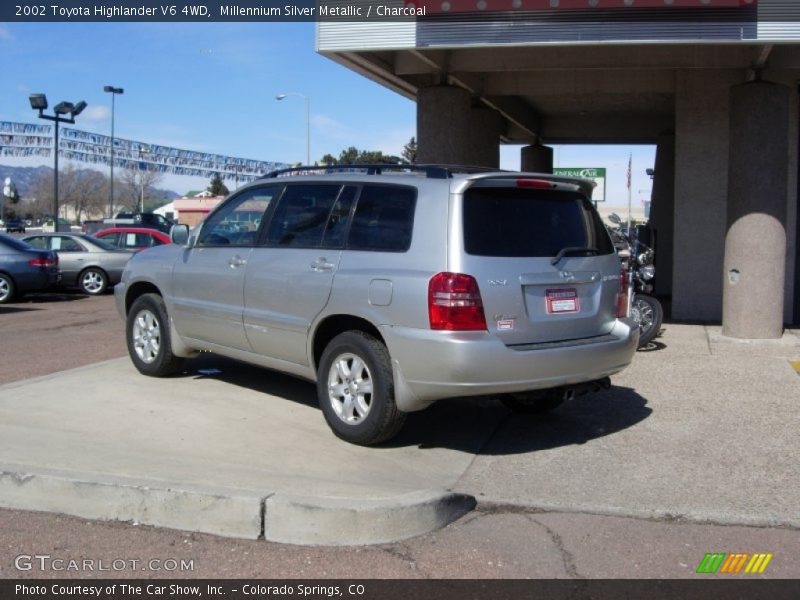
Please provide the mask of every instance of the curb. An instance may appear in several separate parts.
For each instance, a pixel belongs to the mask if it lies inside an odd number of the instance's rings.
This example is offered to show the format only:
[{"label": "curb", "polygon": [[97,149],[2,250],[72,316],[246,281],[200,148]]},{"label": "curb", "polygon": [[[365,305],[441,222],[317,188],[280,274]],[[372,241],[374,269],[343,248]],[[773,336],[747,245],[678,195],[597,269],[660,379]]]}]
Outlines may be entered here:
[{"label": "curb", "polygon": [[0,507],[67,514],[83,518],[110,521],[122,521],[228,537],[304,545],[363,545],[393,542],[424,534],[445,526],[475,508],[476,502],[472,496],[442,491],[419,491],[383,498],[342,498],[299,496],[232,488],[201,488],[183,485],[180,490],[165,481],[132,479],[43,469],[17,465],[0,465]]},{"label": "curb", "polygon": [[475,508],[476,500],[472,496],[442,491],[419,491],[401,495],[379,499],[335,498],[314,498],[277,494],[267,498],[265,504],[265,539],[270,541],[306,545],[322,545],[335,546],[376,544],[394,542],[425,534],[449,524]]}]

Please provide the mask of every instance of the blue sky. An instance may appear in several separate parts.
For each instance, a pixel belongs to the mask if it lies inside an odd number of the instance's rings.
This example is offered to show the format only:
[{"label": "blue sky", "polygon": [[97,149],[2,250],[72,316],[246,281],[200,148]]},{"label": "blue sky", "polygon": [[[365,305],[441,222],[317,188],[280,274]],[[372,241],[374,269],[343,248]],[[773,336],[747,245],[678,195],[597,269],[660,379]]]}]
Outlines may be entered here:
[{"label": "blue sky", "polygon": [[[44,23],[0,24],[0,121],[40,122],[27,102],[29,92],[46,92],[51,107],[60,100],[85,100],[89,106],[77,119],[77,128],[105,134],[110,133],[110,95],[102,91],[104,84],[125,88],[125,94],[116,98],[115,135],[144,142],[255,159],[286,162],[306,161],[306,124],[304,100],[293,96],[277,102],[274,95],[292,91],[311,97],[311,160],[328,153],[336,155],[347,146],[398,154],[415,131],[415,103],[315,53],[313,23],[275,23]],[[653,148],[629,146],[557,147],[555,155],[560,166],[607,167],[607,199],[626,202],[625,174],[629,152],[634,154],[633,198],[635,203],[651,185],[643,170],[653,164]],[[182,192],[207,185],[207,180],[167,175],[161,185]],[[518,146],[501,149],[501,167],[519,168]],[[2,156],[1,164],[40,164]]]}]

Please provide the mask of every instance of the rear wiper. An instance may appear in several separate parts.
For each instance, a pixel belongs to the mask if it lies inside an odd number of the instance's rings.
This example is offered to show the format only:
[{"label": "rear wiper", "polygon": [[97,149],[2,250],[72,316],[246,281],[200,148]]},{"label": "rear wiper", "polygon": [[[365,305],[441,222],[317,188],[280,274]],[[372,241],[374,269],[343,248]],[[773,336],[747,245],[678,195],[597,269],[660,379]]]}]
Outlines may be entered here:
[{"label": "rear wiper", "polygon": [[599,249],[592,247],[565,247],[558,252],[551,260],[551,264],[555,265],[567,254],[578,252],[588,252],[596,254],[599,254]]}]

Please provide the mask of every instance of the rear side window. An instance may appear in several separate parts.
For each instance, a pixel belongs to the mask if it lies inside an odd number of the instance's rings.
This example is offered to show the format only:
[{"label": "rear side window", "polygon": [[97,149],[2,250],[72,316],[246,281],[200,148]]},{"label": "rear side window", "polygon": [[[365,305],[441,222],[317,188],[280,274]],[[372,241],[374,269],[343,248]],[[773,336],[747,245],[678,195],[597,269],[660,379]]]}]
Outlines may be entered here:
[{"label": "rear side window", "polygon": [[465,250],[469,255],[515,257],[553,257],[561,250],[568,247],[596,248],[599,254],[611,254],[614,250],[607,232],[588,200],[578,193],[531,189],[505,188],[471,188],[464,195],[464,228]]},{"label": "rear side window", "polygon": [[268,243],[280,246],[310,247],[320,247],[332,209],[341,189],[341,185],[329,185],[289,185],[280,200],[269,227]]},{"label": "rear side window", "polygon": [[105,235],[101,238],[98,238],[114,246],[119,246],[120,232],[114,232],[109,234]]},{"label": "rear side window", "polygon": [[406,251],[410,247],[416,198],[416,192],[414,188],[392,186],[375,186],[365,185],[358,200],[346,248],[354,250],[390,251],[397,252]]}]

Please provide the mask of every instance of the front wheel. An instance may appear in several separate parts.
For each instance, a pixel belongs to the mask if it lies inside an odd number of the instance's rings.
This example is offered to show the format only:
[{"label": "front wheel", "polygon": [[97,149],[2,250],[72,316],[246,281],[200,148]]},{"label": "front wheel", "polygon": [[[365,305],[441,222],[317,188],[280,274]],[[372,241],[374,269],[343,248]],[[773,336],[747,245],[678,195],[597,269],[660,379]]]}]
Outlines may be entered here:
[{"label": "front wheel", "polygon": [[144,294],[135,300],[127,316],[126,329],[126,339],[128,351],[134,365],[141,373],[149,376],[162,377],[173,374],[178,371],[183,361],[172,353],[168,318],[165,304],[161,296],[157,294]]},{"label": "front wheel", "polygon": [[319,365],[317,387],[320,407],[330,428],[341,439],[359,445],[371,445],[388,440],[396,435],[402,427],[406,414],[400,411],[395,404],[393,380],[390,357],[386,345],[362,331],[349,331],[336,336],[324,350]]},{"label": "front wheel", "polygon": [[106,291],[108,283],[107,275],[100,269],[92,267],[84,270],[80,275],[78,280],[81,291],[86,294],[91,295],[101,295]]},{"label": "front wheel", "polygon": [[663,319],[663,310],[661,304],[655,297],[645,294],[637,293],[634,297],[632,304],[632,317],[639,325],[640,334],[638,347],[641,348],[646,346],[657,336],[660,331]]},{"label": "front wheel", "polygon": [[0,273],[0,304],[4,304],[10,302],[14,298],[15,292],[15,288],[14,281],[7,274]]}]

